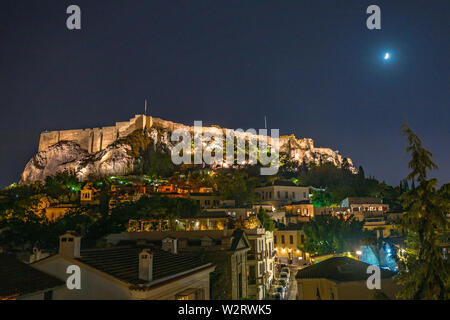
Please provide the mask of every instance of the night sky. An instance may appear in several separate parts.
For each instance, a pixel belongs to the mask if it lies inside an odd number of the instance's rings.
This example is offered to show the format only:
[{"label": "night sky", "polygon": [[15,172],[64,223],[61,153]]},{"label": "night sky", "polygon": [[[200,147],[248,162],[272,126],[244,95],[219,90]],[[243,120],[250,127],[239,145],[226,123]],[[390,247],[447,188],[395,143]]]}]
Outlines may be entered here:
[{"label": "night sky", "polygon": [[[18,180],[25,165],[37,150],[40,131],[47,130],[109,126],[144,112],[144,98],[152,101],[147,114],[191,125],[197,120],[230,128],[263,128],[265,114],[270,128],[279,128],[281,133],[313,138],[317,146],[329,147],[352,159],[357,166],[362,165],[367,173],[396,186],[407,174],[406,138],[401,135],[401,124],[406,121],[421,138],[440,168],[435,174],[441,184],[450,181],[450,76],[450,44],[449,37],[450,1],[365,1],[361,0],[333,1],[262,1],[238,0],[144,1],[82,0],[60,1],[2,0],[0,8],[0,187]],[[72,4],[80,5],[82,12],[82,31],[69,31],[66,27],[66,8]],[[366,8],[372,4],[380,5],[382,30],[366,29]],[[382,59],[387,50],[393,57],[387,62]]]}]

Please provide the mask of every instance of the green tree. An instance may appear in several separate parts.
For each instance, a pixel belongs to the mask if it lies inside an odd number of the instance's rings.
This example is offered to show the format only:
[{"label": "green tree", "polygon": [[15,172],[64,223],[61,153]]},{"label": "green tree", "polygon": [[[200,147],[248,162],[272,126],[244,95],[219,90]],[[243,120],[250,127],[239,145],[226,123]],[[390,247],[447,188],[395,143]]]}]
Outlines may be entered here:
[{"label": "green tree", "polygon": [[320,215],[313,218],[303,226],[303,230],[306,236],[305,242],[303,247],[307,252],[320,254],[341,253],[348,251],[353,251],[359,248],[362,240],[369,237],[370,233],[363,230],[364,222],[359,221],[352,216],[346,219],[342,217],[327,215]]},{"label": "green tree", "polygon": [[420,139],[408,126],[404,124],[402,133],[408,137],[407,151],[411,156],[409,163],[410,172],[406,179],[417,181],[418,186],[403,195],[405,213],[401,220],[400,224],[408,233],[406,258],[399,261],[399,283],[403,288],[397,297],[405,299],[449,299],[449,261],[444,260],[440,243],[442,235],[447,234],[449,225],[445,213],[450,211],[450,203],[441,192],[436,190],[437,179],[428,179],[428,172],[438,167],[432,160],[432,153],[424,148]]},{"label": "green tree", "polygon": [[218,190],[219,195],[224,199],[235,200],[237,206],[243,206],[252,203],[256,201],[256,195],[254,191],[255,186],[258,184],[258,180],[254,177],[250,177],[245,171],[241,170],[236,170],[232,172],[222,172],[216,176],[216,183]]},{"label": "green tree", "polygon": [[261,223],[266,231],[273,231],[275,228],[275,224],[274,222],[269,215],[266,210],[261,207],[260,208],[258,214],[258,218]]}]

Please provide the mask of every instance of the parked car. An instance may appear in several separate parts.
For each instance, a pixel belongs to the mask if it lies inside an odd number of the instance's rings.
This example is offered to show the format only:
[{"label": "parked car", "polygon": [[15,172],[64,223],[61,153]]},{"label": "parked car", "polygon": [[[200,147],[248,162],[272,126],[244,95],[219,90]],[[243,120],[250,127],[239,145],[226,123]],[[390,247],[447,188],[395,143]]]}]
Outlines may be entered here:
[{"label": "parked car", "polygon": [[279,275],[279,279],[281,279],[285,280],[288,285],[289,281],[289,274],[284,272]]},{"label": "parked car", "polygon": [[273,297],[273,295],[278,293],[279,294],[281,299],[279,300],[283,300],[285,297],[286,292],[285,287],[279,285],[275,287],[272,295]]},{"label": "parked car", "polygon": [[280,273],[288,273],[286,274],[290,275],[290,269],[287,267],[285,267],[281,269]]}]

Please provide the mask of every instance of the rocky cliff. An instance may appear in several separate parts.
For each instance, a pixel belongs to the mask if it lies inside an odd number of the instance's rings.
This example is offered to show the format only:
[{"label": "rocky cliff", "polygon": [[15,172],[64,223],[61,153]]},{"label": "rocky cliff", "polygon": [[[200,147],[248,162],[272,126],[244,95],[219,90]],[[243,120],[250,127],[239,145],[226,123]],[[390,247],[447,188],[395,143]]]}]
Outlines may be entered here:
[{"label": "rocky cliff", "polygon": [[[58,131],[58,137],[53,144],[45,140],[45,149],[42,140],[52,133],[42,133],[41,138],[39,152],[27,163],[21,177],[21,183],[29,183],[37,181],[44,181],[46,176],[67,170],[75,173],[82,181],[95,176],[125,175],[141,171],[150,147],[152,151],[169,153],[174,146],[170,139],[173,130],[182,128],[193,132],[193,127],[186,126],[159,119],[152,119],[148,121],[144,118],[142,127],[133,127],[134,131],[119,135],[106,146],[97,149],[93,148],[94,140],[90,142],[85,139],[86,132],[97,132],[105,129],[87,129],[79,130],[83,136],[74,135],[72,129],[70,135],[62,131]],[[294,161],[300,164],[305,163],[332,163],[338,167],[347,166],[351,171],[356,172],[351,159],[342,157],[339,152],[328,148],[315,148],[313,139],[307,138],[299,139],[292,135],[279,137],[279,143],[280,153],[286,154]],[[204,127],[202,132],[225,132],[226,129],[215,127]],[[61,141],[60,137],[69,137],[70,139]],[[104,138],[100,142],[104,144]]]}]

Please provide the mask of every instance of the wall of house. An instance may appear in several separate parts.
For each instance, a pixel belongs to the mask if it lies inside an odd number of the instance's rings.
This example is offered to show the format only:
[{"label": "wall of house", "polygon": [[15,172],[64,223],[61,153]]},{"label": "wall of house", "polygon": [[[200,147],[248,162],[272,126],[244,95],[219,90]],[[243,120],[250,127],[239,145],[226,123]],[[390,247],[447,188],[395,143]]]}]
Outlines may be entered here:
[{"label": "wall of house", "polygon": [[210,274],[213,270],[213,267],[205,270],[167,283],[162,286],[157,287],[148,291],[132,291],[133,299],[158,300],[175,300],[178,294],[188,289],[192,289],[193,288],[201,290],[203,294],[203,300],[210,300]]},{"label": "wall of house", "polygon": [[[179,293],[187,289],[194,288],[201,289],[203,293],[203,299],[209,300],[210,296],[209,289],[209,274],[213,271],[214,267],[209,268],[187,276],[168,282],[147,291],[130,291],[127,283],[122,283],[111,277],[107,276],[89,268],[83,268],[81,265],[81,290],[70,290],[65,286],[53,292],[53,300],[79,300],[83,299],[94,300],[126,300],[130,299],[165,300],[174,300]],[[58,258],[39,262],[33,266],[40,270],[57,277],[64,281],[70,276],[66,273],[67,267],[72,263],[62,258]],[[43,299],[43,292],[41,297],[39,296],[31,297],[31,299]]]},{"label": "wall of house", "polygon": [[[291,186],[265,186],[255,188],[255,192],[259,195],[259,199],[264,203],[268,203],[278,208],[289,203],[289,202],[293,202],[305,200],[309,200],[309,188],[305,187]],[[287,191],[287,197],[285,196]]]},{"label": "wall of house", "polygon": [[[354,281],[337,283],[327,279],[297,279],[298,289],[297,300],[317,300],[317,288],[319,291],[321,300],[369,300],[374,291],[367,288],[366,281]],[[383,279],[381,282],[381,289],[390,299],[394,299],[395,295],[399,288],[393,279]]]},{"label": "wall of house", "polygon": [[[243,297],[248,297],[248,289],[247,266],[247,251],[235,251],[231,257],[231,266],[232,288],[231,295],[232,293],[231,300],[239,300]],[[239,277],[241,277],[241,281],[239,281]],[[239,283],[241,284],[239,287]]]},{"label": "wall of house", "polygon": [[[127,300],[132,298],[128,287],[113,279],[112,277],[109,279],[102,276],[97,272],[86,268],[81,268],[81,289],[70,290],[66,287],[60,290],[55,291],[53,295],[53,300],[80,300],[85,299],[92,300]],[[67,267],[73,263],[60,257],[55,257],[41,261],[32,265],[37,269],[52,275],[66,282],[67,279],[70,275],[66,273]]]},{"label": "wall of house", "polygon": [[[276,250],[276,255],[280,261],[285,262],[289,259],[293,259],[293,264],[302,264],[309,263],[310,259],[310,255],[298,248],[302,246],[301,237],[303,234],[303,240],[305,240],[306,236],[302,230],[274,230],[274,246]],[[292,235],[292,243],[289,241]],[[284,235],[284,244],[282,241]]]}]

